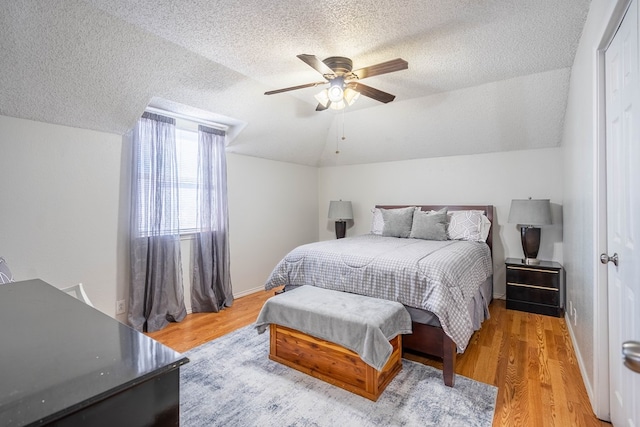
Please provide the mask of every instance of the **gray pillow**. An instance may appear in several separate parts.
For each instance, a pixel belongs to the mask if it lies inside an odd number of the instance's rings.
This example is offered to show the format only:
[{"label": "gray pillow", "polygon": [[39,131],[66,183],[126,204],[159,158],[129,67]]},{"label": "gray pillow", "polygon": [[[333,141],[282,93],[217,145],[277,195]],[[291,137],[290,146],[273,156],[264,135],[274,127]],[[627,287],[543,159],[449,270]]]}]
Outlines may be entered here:
[{"label": "gray pillow", "polygon": [[415,207],[406,207],[408,208],[388,209],[381,209],[384,224],[382,234],[384,236],[408,238],[410,235]]},{"label": "gray pillow", "polygon": [[429,212],[416,211],[413,216],[413,221],[410,236],[408,237],[412,238],[430,240],[447,240],[447,234],[446,230],[447,226],[447,208],[444,208],[436,212]]}]

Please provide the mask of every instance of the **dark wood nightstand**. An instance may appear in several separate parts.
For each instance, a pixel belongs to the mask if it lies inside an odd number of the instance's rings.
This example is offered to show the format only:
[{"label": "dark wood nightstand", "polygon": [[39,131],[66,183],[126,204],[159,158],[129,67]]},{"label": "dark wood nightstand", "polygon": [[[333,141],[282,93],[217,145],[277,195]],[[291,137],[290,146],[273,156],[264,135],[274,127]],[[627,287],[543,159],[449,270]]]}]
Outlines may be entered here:
[{"label": "dark wood nightstand", "polygon": [[524,263],[522,259],[512,258],[506,258],[506,308],[559,317],[564,316],[565,296],[564,270],[561,264],[556,262],[542,261],[537,265],[529,265]]}]

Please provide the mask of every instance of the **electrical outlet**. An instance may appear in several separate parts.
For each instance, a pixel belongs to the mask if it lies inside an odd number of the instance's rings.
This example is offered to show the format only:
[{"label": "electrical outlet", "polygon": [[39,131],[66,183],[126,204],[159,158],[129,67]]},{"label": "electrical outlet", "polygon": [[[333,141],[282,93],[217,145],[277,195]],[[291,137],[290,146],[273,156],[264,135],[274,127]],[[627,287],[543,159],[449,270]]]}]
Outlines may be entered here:
[{"label": "electrical outlet", "polygon": [[577,324],[577,312],[574,307],[573,310],[573,321],[575,327]]},{"label": "electrical outlet", "polygon": [[569,316],[572,316],[573,314],[573,305],[571,299],[569,302]]},{"label": "electrical outlet", "polygon": [[120,300],[116,301],[116,313],[117,315],[126,313],[125,312],[126,308],[125,300]]}]

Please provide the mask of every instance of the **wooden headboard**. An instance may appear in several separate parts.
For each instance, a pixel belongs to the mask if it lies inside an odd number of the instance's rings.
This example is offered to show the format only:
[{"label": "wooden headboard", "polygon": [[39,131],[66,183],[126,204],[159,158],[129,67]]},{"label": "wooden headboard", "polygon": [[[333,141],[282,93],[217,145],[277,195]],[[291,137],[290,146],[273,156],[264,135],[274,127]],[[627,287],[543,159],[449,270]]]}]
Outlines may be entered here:
[{"label": "wooden headboard", "polygon": [[419,207],[423,211],[438,210],[447,207],[449,211],[472,210],[482,210],[491,222],[492,225],[486,242],[492,253],[493,229],[493,216],[494,210],[493,205],[376,205],[375,208],[390,209],[403,208],[413,206]]}]

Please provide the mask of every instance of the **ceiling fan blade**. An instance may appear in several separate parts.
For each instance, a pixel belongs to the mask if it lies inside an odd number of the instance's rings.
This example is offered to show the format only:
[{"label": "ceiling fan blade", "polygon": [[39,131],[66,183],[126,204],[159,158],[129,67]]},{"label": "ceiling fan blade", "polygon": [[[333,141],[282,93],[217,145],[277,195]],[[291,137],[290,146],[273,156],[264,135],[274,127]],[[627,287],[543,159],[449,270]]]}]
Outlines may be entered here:
[{"label": "ceiling fan blade", "polygon": [[325,81],[321,81],[323,82],[317,82],[300,85],[286,88],[269,91],[268,91],[263,94],[267,95],[270,95],[289,91],[301,89],[310,87],[314,87],[328,83]]},{"label": "ceiling fan blade", "polygon": [[355,75],[360,79],[388,73],[406,69],[408,68],[408,62],[400,58],[392,60],[366,67],[353,71],[351,73]]},{"label": "ceiling fan blade", "polygon": [[323,111],[329,108],[331,101],[329,101],[325,107],[323,104],[319,103],[318,104],[316,108],[316,111]]},{"label": "ceiling fan blade", "polygon": [[363,84],[359,82],[352,82],[347,85],[348,87],[360,93],[360,94],[368,97],[383,103],[389,103],[395,99],[395,95],[390,94],[374,88]]},{"label": "ceiling fan blade", "polygon": [[333,70],[320,60],[314,55],[305,54],[301,54],[296,56],[324,76],[336,77]]}]

